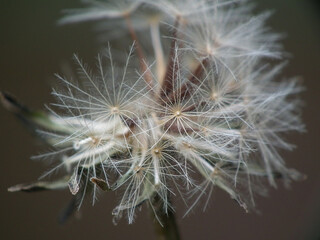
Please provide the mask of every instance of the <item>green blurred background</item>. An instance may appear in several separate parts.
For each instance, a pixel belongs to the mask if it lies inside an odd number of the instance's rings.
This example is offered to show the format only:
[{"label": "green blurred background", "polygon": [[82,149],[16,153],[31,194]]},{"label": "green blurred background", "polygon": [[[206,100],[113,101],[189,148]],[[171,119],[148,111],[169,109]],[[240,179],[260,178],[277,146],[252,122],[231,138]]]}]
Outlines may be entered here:
[{"label": "green blurred background", "polygon": [[[313,240],[320,239],[320,165],[319,156],[320,94],[320,3],[315,0],[273,0],[263,1],[256,1],[259,10],[268,9],[275,10],[273,17],[269,20],[269,24],[275,31],[287,34],[283,42],[286,50],[291,53],[290,64],[286,69],[282,76],[303,76],[306,91],[301,95],[305,103],[303,118],[307,126],[308,133],[290,135],[289,140],[299,146],[294,152],[283,153],[288,165],[308,175],[307,181],[292,183],[292,189],[288,191],[281,186],[276,190],[270,189],[269,197],[256,199],[261,214],[247,214],[223,193],[219,191],[215,192],[206,211],[202,212],[200,207],[186,217],[182,218],[184,207],[177,209],[178,221],[183,239],[188,240],[216,239],[223,240],[236,239],[257,240]],[[136,222],[129,227],[124,219],[116,227],[112,223],[111,211],[116,204],[117,197],[112,194],[102,194],[95,207],[91,207],[89,201],[85,204],[75,218],[70,219],[65,225],[59,225],[57,219],[60,212],[70,198],[69,191],[53,192],[44,192],[31,194],[21,193],[8,193],[7,188],[12,185],[37,179],[49,166],[43,162],[29,160],[29,157],[38,153],[45,149],[40,142],[33,138],[13,116],[0,107],[0,239],[7,239],[114,239],[153,239],[153,229],[145,207],[138,215]],[[50,94],[51,86],[55,84],[54,73],[61,72],[71,62],[72,54],[77,53],[87,62],[92,62],[101,46],[95,39],[91,24],[86,24],[58,27],[55,22],[62,16],[62,9],[80,7],[79,0],[0,0],[0,90],[11,92],[26,104],[36,109],[44,109],[43,104],[53,102]]]}]

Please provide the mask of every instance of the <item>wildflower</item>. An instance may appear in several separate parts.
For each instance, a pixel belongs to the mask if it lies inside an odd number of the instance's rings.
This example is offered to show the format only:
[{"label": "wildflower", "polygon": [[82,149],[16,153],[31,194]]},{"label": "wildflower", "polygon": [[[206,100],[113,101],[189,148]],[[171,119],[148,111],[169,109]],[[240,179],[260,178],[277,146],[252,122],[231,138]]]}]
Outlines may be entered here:
[{"label": "wildflower", "polygon": [[[147,0],[122,1],[88,1],[90,8],[74,11],[59,22],[68,23],[106,19],[123,23],[120,31],[131,36],[133,44],[126,59],[123,67],[116,67],[110,46],[105,57],[98,56],[96,73],[92,72],[75,56],[79,68],[78,81],[72,82],[60,76],[56,77],[66,86],[64,91],[53,90],[53,94],[60,102],[53,105],[66,111],[63,115],[52,111],[41,120],[31,111],[25,109],[7,95],[2,94],[3,102],[21,116],[41,130],[40,134],[57,150],[39,157],[53,157],[62,161],[50,172],[63,167],[67,174],[54,187],[69,187],[71,193],[82,200],[88,192],[93,192],[93,200],[98,189],[124,192],[113,213],[118,220],[125,213],[130,224],[134,221],[136,209],[145,202],[149,202],[161,223],[161,212],[170,215],[174,209],[169,198],[180,194],[183,198],[185,191],[198,196],[189,206],[188,213],[206,191],[212,192],[212,187],[219,187],[248,211],[254,208],[254,194],[266,194],[265,180],[276,187],[276,178],[281,177],[286,184],[301,177],[295,170],[287,168],[278,151],[280,148],[290,150],[294,147],[282,138],[283,132],[304,130],[298,114],[299,102],[294,96],[302,90],[295,79],[275,81],[282,68],[279,35],[270,32],[263,24],[270,14],[266,13],[253,17],[250,12],[251,8],[247,1],[164,0],[155,2]],[[52,183],[42,182],[36,184],[15,186],[10,191],[31,190],[36,187],[53,188]],[[278,59],[275,66],[268,64],[268,59]],[[160,208],[154,209],[155,201],[160,202]],[[143,24],[136,19],[146,19]],[[104,63],[107,58],[109,62],[108,67]],[[140,41],[142,34],[146,42]],[[129,47],[121,45],[122,49]]]}]

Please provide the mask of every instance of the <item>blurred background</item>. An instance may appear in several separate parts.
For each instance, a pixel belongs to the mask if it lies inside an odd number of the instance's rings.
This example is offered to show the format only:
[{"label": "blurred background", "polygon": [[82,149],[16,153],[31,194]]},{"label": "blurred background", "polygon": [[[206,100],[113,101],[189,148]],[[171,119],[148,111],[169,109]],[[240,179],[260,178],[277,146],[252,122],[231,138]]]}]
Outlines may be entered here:
[{"label": "blurred background", "polygon": [[[294,168],[307,175],[306,181],[292,183],[292,189],[287,190],[279,184],[278,189],[270,189],[269,197],[256,199],[261,214],[251,213],[247,214],[224,193],[215,191],[208,207],[204,213],[200,207],[186,217],[182,218],[185,208],[177,208],[177,218],[183,240],[200,239],[224,240],[236,239],[257,240],[320,240],[320,143],[320,5],[318,0],[277,0],[257,1],[257,10],[274,9],[274,16],[267,22],[275,31],[285,33],[286,37],[283,41],[286,51],[291,53],[290,63],[283,73],[285,77],[302,76],[306,91],[301,95],[304,101],[303,118],[307,128],[307,134],[290,134],[289,141],[297,145],[296,151],[283,153],[288,166]],[[69,191],[41,192],[32,194],[7,192],[7,188],[18,183],[34,181],[49,167],[45,163],[28,159],[45,149],[13,116],[0,107],[0,205],[0,239],[79,239],[153,239],[153,229],[146,208],[142,209],[133,225],[128,225],[124,219],[115,227],[112,222],[111,211],[116,204],[117,196],[111,193],[101,195],[98,202],[93,208],[88,200],[76,216],[63,225],[59,225],[58,216],[71,197]],[[61,72],[66,64],[71,62],[72,54],[77,52],[87,63],[94,59],[101,46],[96,40],[90,24],[83,24],[58,27],[55,22],[62,16],[61,10],[80,6],[79,0],[0,0],[0,27],[1,31],[0,44],[0,90],[9,92],[16,96],[25,104],[35,109],[44,109],[43,105],[54,101],[50,95],[51,87],[55,81],[53,74]]]}]

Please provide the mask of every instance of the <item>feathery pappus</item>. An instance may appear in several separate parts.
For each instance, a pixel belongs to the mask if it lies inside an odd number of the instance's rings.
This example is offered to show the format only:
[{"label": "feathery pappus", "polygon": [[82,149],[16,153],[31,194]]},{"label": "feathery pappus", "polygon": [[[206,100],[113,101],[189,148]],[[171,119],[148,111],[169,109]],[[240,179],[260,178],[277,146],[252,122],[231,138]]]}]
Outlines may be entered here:
[{"label": "feathery pappus", "polygon": [[[119,202],[112,213],[116,221],[124,215],[132,224],[137,208],[145,202],[151,203],[156,199],[161,202],[161,208],[165,214],[173,210],[171,199],[181,197],[187,206],[188,214],[203,196],[210,197],[214,187],[222,189],[248,211],[255,208],[254,195],[265,195],[268,183],[276,187],[276,179],[280,178],[287,184],[302,177],[297,171],[287,167],[279,152],[280,149],[292,150],[294,146],[284,140],[283,135],[290,131],[304,131],[300,118],[300,101],[297,96],[303,89],[296,79],[279,79],[279,75],[286,63],[283,59],[283,50],[279,42],[281,35],[272,32],[264,23],[271,13],[267,12],[253,16],[251,1],[207,0],[144,0],[90,1],[86,0],[86,7],[67,11],[65,16],[59,20],[59,24],[72,24],[94,20],[101,40],[108,43],[108,47],[98,55],[95,68],[91,70],[75,54],[74,59],[78,68],[75,80],[57,74],[61,87],[52,91],[57,100],[46,113],[33,112],[20,104],[7,94],[1,93],[1,99],[5,106],[26,120],[54,150],[36,157],[55,160],[57,165],[42,177],[58,170],[67,174],[55,182],[42,181],[10,187],[9,191],[29,191],[47,189],[68,188],[76,198],[79,207],[85,196],[92,195],[94,203],[98,191],[118,191],[121,195]],[[125,57],[113,53],[117,51],[128,52]]]}]

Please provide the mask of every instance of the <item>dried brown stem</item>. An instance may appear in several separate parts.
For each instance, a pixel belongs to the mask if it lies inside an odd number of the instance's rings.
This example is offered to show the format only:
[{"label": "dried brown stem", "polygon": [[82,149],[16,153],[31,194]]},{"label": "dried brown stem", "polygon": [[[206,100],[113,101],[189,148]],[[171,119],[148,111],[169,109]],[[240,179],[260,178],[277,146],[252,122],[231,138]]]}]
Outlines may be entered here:
[{"label": "dried brown stem", "polygon": [[171,93],[168,97],[168,98],[171,102],[175,100],[179,100],[186,99],[192,94],[191,88],[192,90],[192,85],[200,85],[201,83],[201,81],[200,80],[203,74],[205,69],[208,64],[208,60],[206,59],[205,59],[200,63],[199,64],[191,75],[187,82],[186,82],[177,90]]},{"label": "dried brown stem", "polygon": [[143,74],[144,79],[147,84],[151,89],[152,87],[152,75],[150,70],[148,66],[146,58],[139,41],[134,29],[129,15],[126,15],[125,18],[128,29],[131,36],[132,40],[134,40],[137,52],[139,58],[139,62],[141,70]]},{"label": "dried brown stem", "polygon": [[177,38],[177,30],[179,23],[179,19],[178,17],[175,23],[175,27],[172,34],[172,38],[171,45],[168,62],[165,75],[164,78],[161,83],[161,88],[162,92],[161,93],[162,97],[168,95],[173,89],[173,84],[176,79],[175,79],[177,74],[176,73],[178,72],[179,60],[178,56],[176,56]]}]

